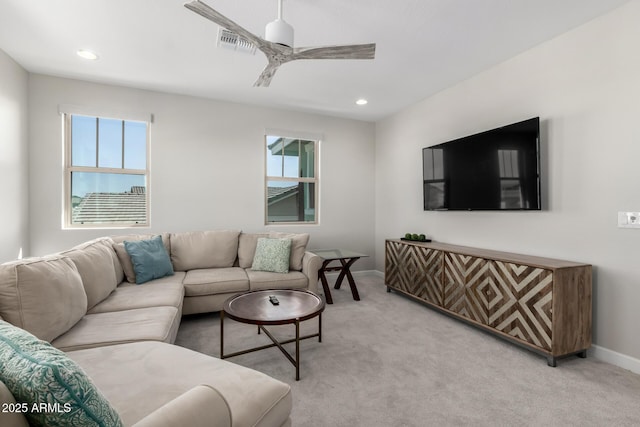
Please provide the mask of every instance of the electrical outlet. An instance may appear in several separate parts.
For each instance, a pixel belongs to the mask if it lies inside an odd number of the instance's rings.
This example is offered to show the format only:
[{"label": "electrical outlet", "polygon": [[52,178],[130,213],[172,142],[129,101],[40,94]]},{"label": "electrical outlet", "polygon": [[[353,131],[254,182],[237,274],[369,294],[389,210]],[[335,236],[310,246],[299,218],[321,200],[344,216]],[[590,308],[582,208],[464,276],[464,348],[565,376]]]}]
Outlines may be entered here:
[{"label": "electrical outlet", "polygon": [[640,212],[618,212],[618,228],[640,228]]}]

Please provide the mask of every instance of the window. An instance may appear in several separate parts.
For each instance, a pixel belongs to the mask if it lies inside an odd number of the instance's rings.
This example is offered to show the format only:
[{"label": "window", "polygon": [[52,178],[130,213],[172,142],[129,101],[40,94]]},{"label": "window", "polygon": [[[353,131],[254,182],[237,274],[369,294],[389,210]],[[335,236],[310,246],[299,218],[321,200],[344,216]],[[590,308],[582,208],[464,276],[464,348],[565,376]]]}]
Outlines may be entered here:
[{"label": "window", "polygon": [[423,174],[424,210],[442,209],[445,205],[446,182],[444,178],[444,150],[435,148],[425,148],[423,151]]},{"label": "window", "polygon": [[265,181],[266,217],[266,224],[281,223],[317,223],[317,207],[318,187],[317,164],[318,140],[292,138],[279,136],[266,135],[266,177]]},{"label": "window", "polygon": [[525,207],[525,199],[523,196],[519,166],[519,156],[518,150],[504,150],[498,149],[500,176],[500,191],[501,203],[500,207],[503,209],[521,209]]},{"label": "window", "polygon": [[149,226],[148,187],[149,176],[148,161],[148,121],[133,121],[75,114],[64,114],[65,143],[65,201],[64,208],[65,228],[97,227],[104,228],[110,227]]}]

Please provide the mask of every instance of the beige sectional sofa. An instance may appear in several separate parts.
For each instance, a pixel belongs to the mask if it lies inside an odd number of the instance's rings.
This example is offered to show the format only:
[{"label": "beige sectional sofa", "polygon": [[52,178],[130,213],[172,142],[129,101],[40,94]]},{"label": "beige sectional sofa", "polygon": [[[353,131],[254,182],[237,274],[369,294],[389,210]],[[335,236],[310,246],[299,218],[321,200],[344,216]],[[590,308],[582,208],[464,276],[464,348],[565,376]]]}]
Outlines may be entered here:
[{"label": "beige sectional sofa", "polygon": [[[152,235],[131,235],[99,238],[54,255],[0,264],[0,318],[61,350],[84,371],[121,418],[123,425],[150,426],[281,426],[290,424],[291,396],[288,385],[253,370],[173,345],[182,315],[219,311],[226,299],[235,294],[255,289],[294,288],[317,291],[317,274],[322,259],[305,250],[309,236],[305,234],[247,233],[231,230],[161,234],[164,247],[173,267],[173,274],[136,285],[135,269],[123,243],[150,239]],[[251,268],[258,239],[265,237],[290,239],[291,243],[289,272],[256,271]],[[0,426],[27,426],[24,415],[0,411]],[[0,381],[0,402],[5,406],[16,400]],[[212,339],[216,339],[218,331],[212,329]],[[0,351],[4,344],[0,335]]]}]

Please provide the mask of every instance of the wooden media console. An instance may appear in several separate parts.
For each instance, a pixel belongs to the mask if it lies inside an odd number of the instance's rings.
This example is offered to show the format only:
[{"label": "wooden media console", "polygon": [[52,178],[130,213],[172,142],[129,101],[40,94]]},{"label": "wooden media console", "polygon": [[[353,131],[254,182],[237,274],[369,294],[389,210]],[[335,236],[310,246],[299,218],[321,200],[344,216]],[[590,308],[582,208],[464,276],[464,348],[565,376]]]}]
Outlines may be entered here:
[{"label": "wooden media console", "polygon": [[394,290],[418,300],[432,308],[544,355],[549,366],[555,366],[558,358],[570,355],[586,357],[586,350],[591,346],[592,310],[592,265],[574,262],[438,243],[423,243],[390,239],[385,242],[385,281],[388,291]]}]

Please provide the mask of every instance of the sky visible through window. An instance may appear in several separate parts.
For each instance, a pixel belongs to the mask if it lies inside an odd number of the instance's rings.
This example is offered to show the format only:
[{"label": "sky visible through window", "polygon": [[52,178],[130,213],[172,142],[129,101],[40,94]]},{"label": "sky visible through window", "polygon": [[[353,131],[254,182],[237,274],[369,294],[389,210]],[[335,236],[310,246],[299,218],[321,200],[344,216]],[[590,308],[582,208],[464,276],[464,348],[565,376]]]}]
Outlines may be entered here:
[{"label": "sky visible through window", "polygon": [[[146,123],[99,118],[74,115],[72,119],[72,166],[124,169],[146,170]],[[82,172],[74,171],[72,175],[72,190],[73,196],[84,197],[87,193],[96,192],[119,193],[131,191],[131,186],[139,186],[146,187],[145,175],[96,172]]]}]

